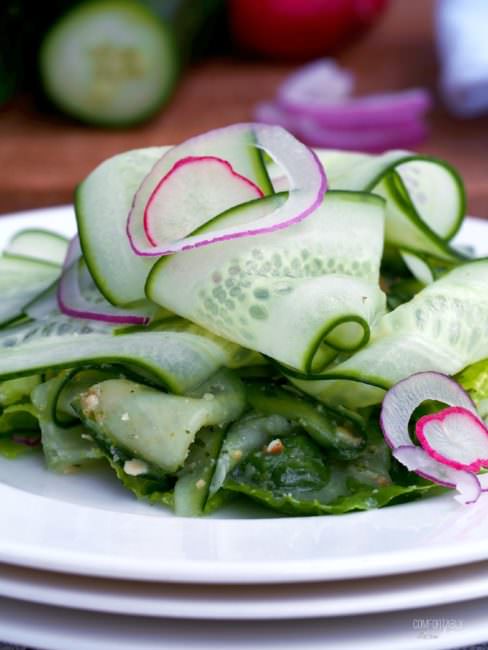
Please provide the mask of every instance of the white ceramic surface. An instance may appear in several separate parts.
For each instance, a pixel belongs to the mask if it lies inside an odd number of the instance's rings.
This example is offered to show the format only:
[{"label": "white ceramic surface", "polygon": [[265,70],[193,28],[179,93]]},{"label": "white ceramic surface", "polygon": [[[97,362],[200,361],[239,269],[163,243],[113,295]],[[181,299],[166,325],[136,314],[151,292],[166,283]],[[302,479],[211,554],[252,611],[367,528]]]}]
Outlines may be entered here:
[{"label": "white ceramic surface", "polygon": [[[488,558],[488,495],[471,507],[462,506],[447,496],[384,509],[333,517],[294,518],[263,516],[262,510],[252,508],[228,509],[217,518],[193,520],[174,517],[170,512],[137,502],[110,475],[82,474],[75,476],[58,476],[47,472],[38,458],[32,457],[14,461],[0,461],[0,520],[3,524],[0,539],[0,562],[88,575],[155,581],[203,583],[271,583],[327,580],[396,574],[462,564]],[[17,229],[30,225],[49,226],[69,234],[74,228],[71,208],[61,208],[28,213],[0,220],[0,244]],[[475,243],[480,253],[488,252],[488,224],[469,219],[460,238],[461,243]]]},{"label": "white ceramic surface", "polygon": [[359,616],[352,619],[336,618],[302,621],[245,621],[190,621],[120,616],[49,607],[0,598],[0,637],[3,641],[48,650],[258,650],[270,650],[440,650],[463,647],[488,640],[488,599],[461,604],[431,608],[423,608],[397,613]]},{"label": "white ceramic surface", "polygon": [[125,615],[212,620],[275,620],[346,616],[394,611],[456,603],[488,597],[488,562],[484,562],[426,572],[349,581],[332,581],[316,583],[296,583],[289,585],[196,585],[123,581],[86,577],[27,569],[8,565],[0,565],[0,596],[34,603]]}]

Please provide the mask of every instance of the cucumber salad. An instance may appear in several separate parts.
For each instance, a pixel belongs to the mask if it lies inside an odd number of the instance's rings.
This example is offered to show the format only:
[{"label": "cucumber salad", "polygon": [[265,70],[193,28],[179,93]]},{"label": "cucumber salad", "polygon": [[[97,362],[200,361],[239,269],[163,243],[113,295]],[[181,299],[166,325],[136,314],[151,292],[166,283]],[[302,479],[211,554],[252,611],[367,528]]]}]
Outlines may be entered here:
[{"label": "cucumber salad", "polygon": [[53,232],[31,229],[17,232],[0,257],[0,454],[9,458],[42,451],[49,471],[67,473],[104,464],[133,495],[188,517],[211,513],[232,500],[251,499],[279,513],[299,515],[337,514],[380,507],[449,491],[463,504],[475,502],[487,487],[488,431],[483,419],[488,413],[488,261],[451,245],[466,212],[463,182],[447,162],[406,151],[391,151],[378,155],[326,150],[312,151],[280,126],[241,123],[202,134],[173,147],[154,147],[126,152],[104,161],[76,188],[75,203],[78,235],[69,241]]}]

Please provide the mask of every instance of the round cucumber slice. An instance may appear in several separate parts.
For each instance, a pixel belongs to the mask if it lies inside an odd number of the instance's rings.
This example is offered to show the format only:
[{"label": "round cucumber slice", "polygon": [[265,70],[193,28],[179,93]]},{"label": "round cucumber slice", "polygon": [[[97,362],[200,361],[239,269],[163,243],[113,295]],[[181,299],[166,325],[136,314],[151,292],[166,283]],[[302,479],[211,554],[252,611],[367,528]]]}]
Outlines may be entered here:
[{"label": "round cucumber slice", "polygon": [[46,94],[57,107],[83,121],[110,126],[117,126],[141,121],[157,110],[166,100],[174,85],[180,65],[178,52],[172,32],[160,18],[142,3],[131,0],[88,0],[76,6],[59,20],[46,35],[40,48],[40,74]]}]

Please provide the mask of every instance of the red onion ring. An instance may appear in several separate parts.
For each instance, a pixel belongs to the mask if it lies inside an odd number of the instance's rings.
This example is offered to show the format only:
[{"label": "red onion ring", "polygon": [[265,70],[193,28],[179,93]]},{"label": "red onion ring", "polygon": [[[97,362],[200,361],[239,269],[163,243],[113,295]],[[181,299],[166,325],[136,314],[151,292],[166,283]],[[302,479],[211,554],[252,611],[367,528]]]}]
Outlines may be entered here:
[{"label": "red onion ring", "polygon": [[313,118],[298,113],[294,114],[288,112],[274,102],[259,103],[255,108],[255,118],[262,123],[275,124],[282,126],[294,134],[307,145],[316,147],[354,151],[363,151],[371,153],[379,153],[392,148],[413,148],[425,139],[427,132],[426,124],[416,119],[410,119],[402,124],[356,129],[336,128],[319,123]]},{"label": "red onion ring", "polygon": [[87,300],[80,289],[80,273],[81,249],[78,237],[74,237],[69,245],[57,291],[57,303],[61,312],[71,317],[116,324],[128,324],[143,325],[148,323],[151,315],[155,308],[150,305],[145,313],[138,310],[122,309],[115,307],[106,301],[96,287],[92,280],[90,289],[94,294],[96,301]]},{"label": "red onion ring", "polygon": [[33,436],[29,436],[21,434],[13,434],[11,438],[13,442],[30,447],[37,447],[41,445],[41,436],[39,435]]},{"label": "red onion ring", "polygon": [[352,97],[354,78],[352,74],[328,58],[306,65],[290,75],[279,87],[274,101],[258,105],[255,110],[255,119],[268,124],[280,124],[310,146],[376,153],[393,148],[411,148],[423,141],[427,133],[424,115],[432,106],[431,94],[424,88],[415,88],[394,92],[381,93],[358,97]]},{"label": "red onion ring", "polygon": [[[127,233],[131,246],[136,254],[143,256],[161,256],[235,238],[246,237],[272,232],[287,227],[304,219],[316,210],[322,201],[327,188],[327,181],[322,165],[314,153],[285,130],[280,127],[253,123],[235,125],[215,130],[191,139],[168,151],[156,164],[150,173],[142,183],[134,198],[134,202],[128,217]],[[221,143],[222,135],[234,133],[248,134],[256,142],[255,146],[269,154],[283,169],[289,180],[290,190],[287,199],[283,205],[257,220],[244,224],[215,229],[197,234],[189,235],[160,246],[151,246],[145,234],[143,220],[147,199],[161,178],[177,160],[204,151],[206,155],[213,155],[213,139]],[[234,162],[233,152],[229,151],[227,162],[235,169],[239,169],[237,162],[242,153],[236,151]]]}]

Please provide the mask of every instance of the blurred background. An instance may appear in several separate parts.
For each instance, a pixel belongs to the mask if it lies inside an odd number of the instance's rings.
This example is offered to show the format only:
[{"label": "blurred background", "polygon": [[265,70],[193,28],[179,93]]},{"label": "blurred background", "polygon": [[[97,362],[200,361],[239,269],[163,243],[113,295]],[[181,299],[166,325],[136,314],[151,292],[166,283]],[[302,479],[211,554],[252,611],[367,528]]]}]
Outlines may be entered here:
[{"label": "blurred background", "polygon": [[[44,4],[41,17],[35,0],[1,0],[0,15],[0,213],[71,202],[74,186],[100,161],[126,149],[176,143],[196,133],[227,124],[255,119],[285,124],[308,144],[375,151],[405,146],[446,159],[459,169],[468,187],[468,213],[488,217],[488,183],[486,179],[488,136],[488,43],[484,28],[488,23],[488,0],[203,0],[53,0]],[[311,116],[309,106],[318,108]]]}]

